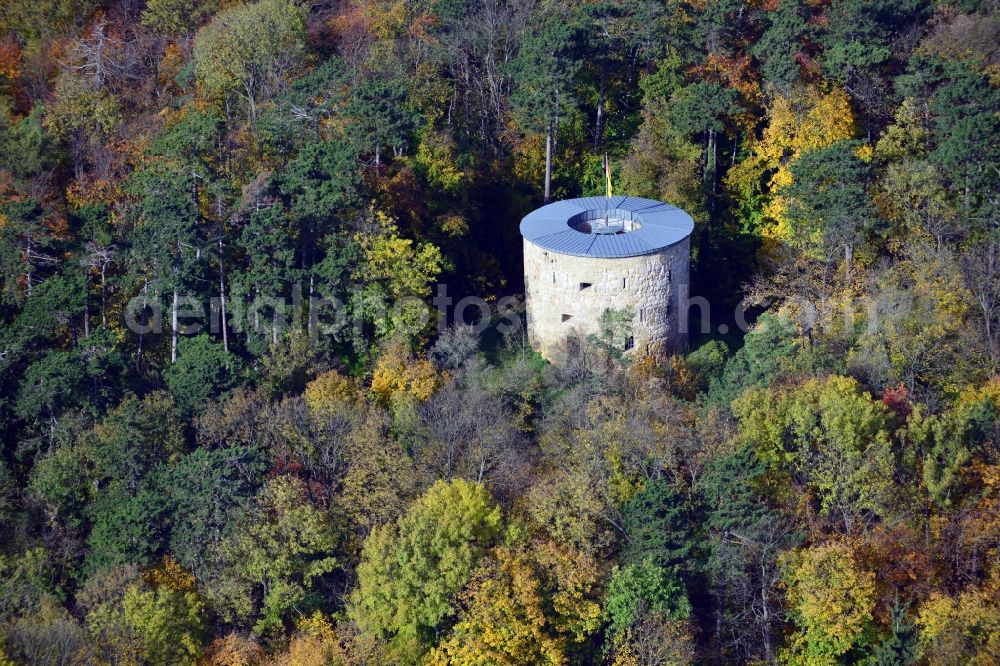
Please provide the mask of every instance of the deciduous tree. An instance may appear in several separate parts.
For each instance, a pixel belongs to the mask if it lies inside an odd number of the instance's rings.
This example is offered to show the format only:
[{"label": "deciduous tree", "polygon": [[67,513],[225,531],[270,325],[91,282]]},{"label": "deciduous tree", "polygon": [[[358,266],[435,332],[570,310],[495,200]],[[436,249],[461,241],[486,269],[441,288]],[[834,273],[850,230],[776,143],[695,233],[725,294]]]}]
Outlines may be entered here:
[{"label": "deciduous tree", "polygon": [[358,588],[351,596],[348,607],[349,616],[365,630],[381,636],[396,637],[401,645],[424,650],[430,646],[436,633],[446,628],[454,619],[457,610],[456,596],[468,580],[481,557],[498,539],[502,517],[489,494],[481,485],[457,479],[449,482],[438,481],[394,524],[376,528],[365,541],[358,570]]}]

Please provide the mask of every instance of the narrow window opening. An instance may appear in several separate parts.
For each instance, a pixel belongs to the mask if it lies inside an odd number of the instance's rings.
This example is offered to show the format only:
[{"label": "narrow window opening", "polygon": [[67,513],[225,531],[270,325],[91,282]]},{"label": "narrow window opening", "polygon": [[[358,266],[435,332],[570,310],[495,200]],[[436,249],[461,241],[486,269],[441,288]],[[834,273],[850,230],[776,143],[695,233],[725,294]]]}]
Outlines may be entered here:
[{"label": "narrow window opening", "polygon": [[579,283],[579,290],[582,291],[588,289],[592,287],[592,283],[586,282],[583,282]]},{"label": "narrow window opening", "polygon": [[561,317],[561,321],[564,323],[569,321],[572,319],[572,315],[568,314],[562,314]]},{"label": "narrow window opening", "polygon": [[624,350],[628,351],[634,348],[635,344],[634,340],[634,336],[629,335],[626,340]]},{"label": "narrow window opening", "polygon": [[622,279],[621,285],[622,289],[625,289],[627,285],[627,281],[626,283],[627,278],[622,278]]}]

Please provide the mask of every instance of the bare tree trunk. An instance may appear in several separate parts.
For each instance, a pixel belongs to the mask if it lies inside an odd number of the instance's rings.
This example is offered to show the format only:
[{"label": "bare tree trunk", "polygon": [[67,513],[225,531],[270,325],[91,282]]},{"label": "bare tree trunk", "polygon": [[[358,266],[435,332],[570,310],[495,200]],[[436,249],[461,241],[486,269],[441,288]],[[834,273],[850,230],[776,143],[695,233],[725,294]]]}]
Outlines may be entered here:
[{"label": "bare tree trunk", "polygon": [[551,196],[551,178],[552,156],[552,121],[550,116],[548,124],[546,136],[546,154],[545,171],[544,194],[544,202],[549,203]]},{"label": "bare tree trunk", "polygon": [[[140,330],[137,349],[136,366],[137,370],[140,370],[142,359],[145,324]],[[142,308],[142,312],[145,313],[145,308],[147,307],[148,277],[144,277],[144,283],[142,291],[143,295]]]},{"label": "bare tree trunk", "polygon": [[553,154],[558,152],[560,116],[559,110],[561,108],[559,103],[560,95],[560,91],[556,88],[555,95],[554,119],[552,122],[552,150]]},{"label": "bare tree trunk", "polygon": [[228,353],[227,311],[226,304],[225,274],[224,265],[223,224],[220,217],[218,242],[219,260],[219,285],[220,307],[220,321],[224,350]]},{"label": "bare tree trunk", "polygon": [[179,298],[177,288],[175,283],[173,290],[173,294],[171,310],[171,363],[175,363],[177,359],[177,353],[179,336],[178,331],[178,316]]},{"label": "bare tree trunk", "polygon": [[[254,320],[253,329],[255,333],[259,333],[261,329],[259,312],[260,298],[260,291],[258,287],[255,291],[257,296],[255,296],[256,302],[254,306]],[[248,342],[249,340],[249,333],[248,335]]]},{"label": "bare tree trunk", "polygon": [[[308,304],[309,309],[312,307],[315,290],[315,272],[312,268],[316,265],[315,254],[315,250],[319,234],[315,221],[311,223],[312,241],[308,247],[309,264]],[[305,306],[300,306],[298,316],[306,315],[307,325],[307,332],[311,338],[313,330],[313,325],[311,313],[308,313]],[[296,328],[302,323],[300,318],[297,323]]]},{"label": "bare tree trunk", "polygon": [[599,150],[602,142],[604,114],[605,88],[605,82],[603,76],[600,79],[599,84],[595,124],[594,140],[593,145],[595,151]]},{"label": "bare tree trunk", "polygon": [[765,559],[766,555],[762,554],[761,567],[761,586],[762,624],[762,639],[764,644],[765,658],[767,663],[774,663],[770,622],[771,622],[769,604],[767,568]]},{"label": "bare tree trunk", "polygon": [[102,263],[101,268],[101,284],[100,288],[101,302],[101,318],[103,327],[107,329],[106,310],[106,290],[105,286],[106,274],[106,269],[107,263]]},{"label": "bare tree trunk", "polygon": [[[315,290],[315,279],[314,272],[311,271],[309,277],[308,301],[308,306],[303,308],[307,323],[307,334],[309,335],[310,341],[313,331],[313,319],[311,309],[313,306],[313,302]],[[300,327],[301,323],[301,319],[298,324]]]},{"label": "bare tree trunk", "polygon": [[30,297],[32,293],[32,282],[33,280],[31,259],[33,250],[32,249],[32,243],[29,235],[26,240],[26,257],[27,261],[26,268],[26,292],[28,297]]},{"label": "bare tree trunk", "polygon": [[710,180],[709,185],[709,192],[714,194],[716,187],[716,175],[717,153],[717,140],[715,130],[709,130],[709,152],[708,157],[709,163],[707,173]]}]

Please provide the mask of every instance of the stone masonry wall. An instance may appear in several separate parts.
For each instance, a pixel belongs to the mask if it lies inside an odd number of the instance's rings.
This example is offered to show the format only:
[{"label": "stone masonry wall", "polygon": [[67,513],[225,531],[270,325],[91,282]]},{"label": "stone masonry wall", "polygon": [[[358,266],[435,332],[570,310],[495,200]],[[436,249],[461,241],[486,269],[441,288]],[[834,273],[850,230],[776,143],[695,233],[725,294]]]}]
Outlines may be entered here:
[{"label": "stone masonry wall", "polygon": [[620,258],[596,258],[565,255],[543,249],[524,239],[524,262],[528,335],[530,343],[547,359],[557,361],[565,355],[568,337],[583,337],[598,332],[600,315],[608,308],[633,309],[633,351],[656,353],[667,350],[682,350],[687,342],[678,325],[679,313],[685,312],[689,274],[690,239],[685,240],[652,254]]}]

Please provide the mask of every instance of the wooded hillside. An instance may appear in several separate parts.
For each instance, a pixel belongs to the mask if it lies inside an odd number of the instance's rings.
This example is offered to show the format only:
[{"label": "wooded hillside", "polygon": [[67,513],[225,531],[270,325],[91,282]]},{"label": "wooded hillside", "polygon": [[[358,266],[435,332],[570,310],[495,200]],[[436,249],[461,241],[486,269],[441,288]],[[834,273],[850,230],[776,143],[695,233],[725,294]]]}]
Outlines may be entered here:
[{"label": "wooded hillside", "polygon": [[[0,664],[299,665],[328,664],[997,664],[1000,646],[1000,4],[988,0],[0,0]],[[694,217],[691,293],[712,306],[707,329],[693,309],[689,352],[654,358],[622,352],[629,317],[616,313],[562,365],[548,364],[532,351],[516,321],[522,276],[519,220],[546,199],[604,194],[604,154],[610,156],[615,192],[668,201]],[[475,295],[495,308],[476,330],[423,312],[444,286],[455,300]]]}]

